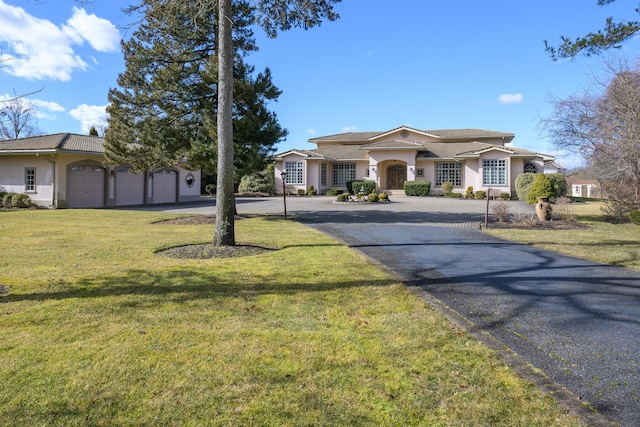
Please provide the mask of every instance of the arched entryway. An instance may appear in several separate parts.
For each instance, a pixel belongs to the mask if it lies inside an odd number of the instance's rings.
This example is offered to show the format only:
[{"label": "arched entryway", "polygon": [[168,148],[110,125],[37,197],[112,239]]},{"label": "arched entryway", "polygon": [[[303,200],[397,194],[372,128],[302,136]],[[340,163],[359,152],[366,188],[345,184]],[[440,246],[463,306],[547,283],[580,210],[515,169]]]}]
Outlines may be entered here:
[{"label": "arched entryway", "polygon": [[406,167],[401,165],[395,165],[387,167],[387,189],[403,189],[406,181],[407,174]]}]

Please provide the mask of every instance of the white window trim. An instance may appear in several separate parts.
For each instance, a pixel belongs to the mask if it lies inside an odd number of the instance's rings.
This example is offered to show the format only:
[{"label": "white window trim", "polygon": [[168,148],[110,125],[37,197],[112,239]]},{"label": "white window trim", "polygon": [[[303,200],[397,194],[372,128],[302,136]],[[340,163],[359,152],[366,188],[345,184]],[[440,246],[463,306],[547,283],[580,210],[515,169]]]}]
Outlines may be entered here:
[{"label": "white window trim", "polygon": [[[25,181],[24,185],[25,191],[25,193],[36,193],[37,188],[36,183],[37,172],[36,167],[25,167],[25,176],[24,174]],[[28,188],[28,184],[29,182],[28,177],[29,171],[33,171],[33,182],[32,184],[33,188],[31,189]]]},{"label": "white window trim", "polygon": [[[482,185],[486,187],[491,186],[508,186],[508,180],[509,172],[508,168],[509,162],[505,159],[483,159],[482,164]],[[485,171],[496,168],[498,182],[493,182],[492,179],[491,174],[487,175]],[[502,167],[504,169],[504,173],[502,176],[504,179],[504,183],[500,183],[500,170]],[[496,162],[496,166],[486,166],[486,162]],[[504,162],[504,166],[500,166],[500,162]],[[487,176],[489,179],[487,182]]]}]

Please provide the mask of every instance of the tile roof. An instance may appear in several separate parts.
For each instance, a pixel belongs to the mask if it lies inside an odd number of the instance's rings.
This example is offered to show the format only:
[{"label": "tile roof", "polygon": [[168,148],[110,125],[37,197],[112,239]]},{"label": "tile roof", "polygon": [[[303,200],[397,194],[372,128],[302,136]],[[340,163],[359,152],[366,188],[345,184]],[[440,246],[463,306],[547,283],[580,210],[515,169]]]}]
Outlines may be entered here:
[{"label": "tile roof", "polygon": [[394,132],[403,129],[411,130],[431,135],[445,139],[460,139],[495,138],[504,138],[513,139],[515,135],[513,133],[471,128],[461,129],[421,130],[407,126],[400,126],[400,127],[385,131],[369,132],[347,132],[309,139],[311,143],[338,141],[344,142],[357,141],[366,141],[378,136]]},{"label": "tile roof", "polygon": [[418,150],[423,149],[423,144],[418,142],[412,142],[397,140],[387,140],[374,143],[359,146],[359,150],[384,149],[409,149]]},{"label": "tile roof", "polygon": [[0,141],[0,152],[5,151],[66,151],[96,153],[104,153],[104,148],[105,142],[103,138],[84,135],[65,133],[54,134],[17,139]]}]

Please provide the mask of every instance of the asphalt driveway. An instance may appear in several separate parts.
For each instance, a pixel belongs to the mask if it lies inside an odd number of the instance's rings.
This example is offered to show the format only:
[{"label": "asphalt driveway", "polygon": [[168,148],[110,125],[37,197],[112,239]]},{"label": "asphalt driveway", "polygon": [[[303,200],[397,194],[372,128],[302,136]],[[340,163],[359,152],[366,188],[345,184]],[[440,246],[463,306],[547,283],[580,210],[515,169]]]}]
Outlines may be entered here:
[{"label": "asphalt driveway", "polygon": [[[419,287],[490,335],[559,384],[589,403],[608,419],[624,426],[640,426],[640,272],[605,266],[494,238],[477,230],[484,217],[484,205],[473,201],[420,198],[394,197],[395,202],[387,205],[353,206],[335,205],[327,198],[288,199],[288,211],[292,217],[339,239],[348,245],[387,266],[407,281]],[[238,200],[238,213],[282,214],[282,197],[260,201]],[[531,206],[511,201],[512,211],[531,215]],[[206,213],[197,209],[192,213]]]}]

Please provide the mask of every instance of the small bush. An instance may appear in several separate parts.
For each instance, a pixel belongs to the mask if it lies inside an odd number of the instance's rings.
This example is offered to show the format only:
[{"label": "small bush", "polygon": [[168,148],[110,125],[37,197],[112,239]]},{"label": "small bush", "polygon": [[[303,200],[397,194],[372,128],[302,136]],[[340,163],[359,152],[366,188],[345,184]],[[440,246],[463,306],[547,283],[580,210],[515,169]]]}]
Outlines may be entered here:
[{"label": "small bush", "polygon": [[554,173],[552,174],[547,174],[547,176],[550,180],[555,190],[555,197],[563,197],[567,195],[568,187],[565,176],[559,173]]},{"label": "small bush", "polygon": [[2,206],[7,209],[11,209],[13,205],[12,204],[11,199],[12,201],[12,196],[16,193],[5,193],[5,194],[2,199]]},{"label": "small bush", "polygon": [[388,202],[389,200],[388,194],[385,192],[383,192],[378,195],[378,200],[381,202]]},{"label": "small bush", "polygon": [[482,200],[486,198],[486,191],[482,190],[479,190],[475,192],[475,199],[480,200]]},{"label": "small bush", "polygon": [[572,222],[576,221],[576,216],[574,212],[573,205],[573,201],[566,197],[558,197],[555,202],[556,203],[553,209],[554,214],[560,219],[564,221],[568,221]]},{"label": "small bush", "polygon": [[353,190],[353,185],[352,187],[353,181],[347,181],[345,184],[345,185],[347,189],[347,193],[351,194],[355,194],[355,192]]},{"label": "small bush", "polygon": [[0,191],[0,207],[1,209],[4,205],[3,204],[3,200],[4,196],[8,193]]},{"label": "small bush", "polygon": [[527,204],[533,204],[537,203],[539,197],[544,197],[555,198],[557,195],[555,189],[551,180],[546,174],[537,174],[535,180],[528,193],[526,200]]},{"label": "small bush", "polygon": [[205,192],[211,196],[216,192],[216,184],[207,184],[205,187]]},{"label": "small bush", "polygon": [[632,223],[636,225],[640,225],[640,210],[634,210],[629,213],[629,216]]},{"label": "small bush", "polygon": [[538,174],[534,173],[524,173],[517,176],[515,183],[516,193],[519,200],[523,201],[527,201],[527,196],[533,183],[536,178]]},{"label": "small bush", "polygon": [[475,198],[473,186],[468,186],[466,191],[464,197],[468,199],[472,199]]},{"label": "small bush", "polygon": [[539,223],[538,219],[536,215],[524,215],[522,214],[517,217],[517,222],[524,226],[529,227],[534,227]]},{"label": "small bush", "polygon": [[375,181],[371,180],[364,180],[360,181],[352,181],[351,186],[352,184],[352,189],[351,194],[357,194],[361,192],[361,189],[363,189],[363,194],[369,194],[376,191],[376,185]]},{"label": "small bush", "polygon": [[374,193],[371,193],[367,195],[367,201],[370,202],[374,203],[379,201],[379,199],[378,194]]},{"label": "small bush", "polygon": [[13,194],[11,198],[11,206],[15,208],[29,208],[31,205],[31,200],[28,195],[24,194]]},{"label": "small bush", "polygon": [[501,202],[493,204],[492,208],[492,212],[496,219],[500,222],[508,222],[510,215],[510,205],[505,203]]},{"label": "small bush", "polygon": [[307,195],[312,196],[317,194],[317,190],[315,189],[313,185],[309,185],[307,189]]},{"label": "small bush", "polygon": [[410,196],[428,196],[430,191],[431,183],[430,181],[423,180],[421,181],[407,181],[404,185],[404,189],[405,195]]},{"label": "small bush", "polygon": [[306,191],[303,189],[297,189],[297,195],[300,196],[304,196],[306,195]]},{"label": "small bush", "polygon": [[255,172],[251,174],[243,176],[238,186],[238,193],[262,193],[275,194],[275,184],[273,172],[268,170],[262,170],[264,171]]},{"label": "small bush", "polygon": [[351,196],[347,193],[342,193],[337,195],[337,199],[335,199],[339,202],[346,202],[349,200],[349,196]]},{"label": "small bush", "polygon": [[442,183],[441,187],[444,194],[451,193],[453,189],[454,186],[452,182],[447,181],[443,183]]},{"label": "small bush", "polygon": [[503,192],[499,196],[501,200],[505,200],[506,201],[511,199],[511,195],[509,193]]},{"label": "small bush", "polygon": [[336,196],[344,193],[344,190],[340,189],[330,189],[326,191],[326,195],[332,196]]},{"label": "small bush", "polygon": [[461,198],[462,196],[462,194],[461,193],[453,192],[448,192],[444,193],[445,198],[446,197],[453,198]]}]

